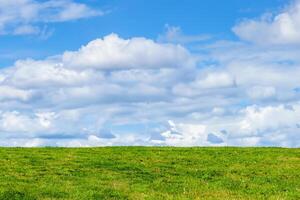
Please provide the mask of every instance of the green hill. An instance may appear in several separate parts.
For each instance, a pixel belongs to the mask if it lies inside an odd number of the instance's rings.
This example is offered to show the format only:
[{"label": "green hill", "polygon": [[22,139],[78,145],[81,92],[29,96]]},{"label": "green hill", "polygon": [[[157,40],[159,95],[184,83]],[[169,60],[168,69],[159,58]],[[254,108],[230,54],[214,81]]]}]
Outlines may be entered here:
[{"label": "green hill", "polygon": [[182,148],[160,147],[110,147],[106,148],[0,148],[0,199],[68,199],[72,200],[81,199],[152,199],[156,200],[165,199],[300,199],[300,149],[266,148]]}]

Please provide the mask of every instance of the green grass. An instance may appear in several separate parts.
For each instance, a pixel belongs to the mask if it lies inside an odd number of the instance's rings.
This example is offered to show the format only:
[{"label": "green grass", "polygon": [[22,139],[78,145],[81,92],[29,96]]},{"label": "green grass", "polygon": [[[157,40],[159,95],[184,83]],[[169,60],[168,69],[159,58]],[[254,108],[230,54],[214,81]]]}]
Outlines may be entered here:
[{"label": "green grass", "polygon": [[0,200],[27,199],[81,199],[152,199],[157,200],[180,199],[300,199],[300,149],[264,148],[173,148],[165,147],[161,148],[133,147],[110,147],[107,148],[0,148]]}]

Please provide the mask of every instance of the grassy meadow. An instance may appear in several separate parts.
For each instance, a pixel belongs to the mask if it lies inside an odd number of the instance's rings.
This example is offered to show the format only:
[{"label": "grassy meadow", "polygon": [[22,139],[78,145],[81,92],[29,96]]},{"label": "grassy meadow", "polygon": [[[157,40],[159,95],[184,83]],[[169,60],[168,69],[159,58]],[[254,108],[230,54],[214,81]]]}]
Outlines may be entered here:
[{"label": "grassy meadow", "polygon": [[107,199],[151,199],[155,200],[182,199],[300,199],[300,149],[266,148],[183,148],[161,147],[107,147],[105,148],[0,148],[0,200],[26,199],[30,200],[39,199],[66,199],[70,200]]}]

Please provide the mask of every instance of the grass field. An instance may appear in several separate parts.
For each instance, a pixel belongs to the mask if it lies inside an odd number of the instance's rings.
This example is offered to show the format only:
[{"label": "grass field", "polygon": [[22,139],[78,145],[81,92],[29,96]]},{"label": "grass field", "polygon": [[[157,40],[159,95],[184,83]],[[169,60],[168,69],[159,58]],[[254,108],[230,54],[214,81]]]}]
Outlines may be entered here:
[{"label": "grass field", "polygon": [[300,199],[300,149],[262,148],[174,148],[164,147],[160,148],[134,147],[111,147],[107,148],[0,148],[0,199],[73,199],[152,199],[157,200],[166,199]]}]

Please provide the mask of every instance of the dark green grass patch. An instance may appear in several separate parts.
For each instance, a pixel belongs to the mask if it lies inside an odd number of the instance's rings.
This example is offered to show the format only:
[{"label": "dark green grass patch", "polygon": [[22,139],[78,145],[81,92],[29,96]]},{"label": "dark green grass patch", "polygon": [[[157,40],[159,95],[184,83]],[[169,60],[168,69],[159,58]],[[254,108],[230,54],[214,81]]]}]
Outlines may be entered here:
[{"label": "dark green grass patch", "polygon": [[300,149],[266,148],[182,148],[160,147],[109,147],[107,148],[0,148],[0,200],[26,199],[30,200],[39,199],[124,199],[153,199],[157,200],[176,199],[300,199]]}]

